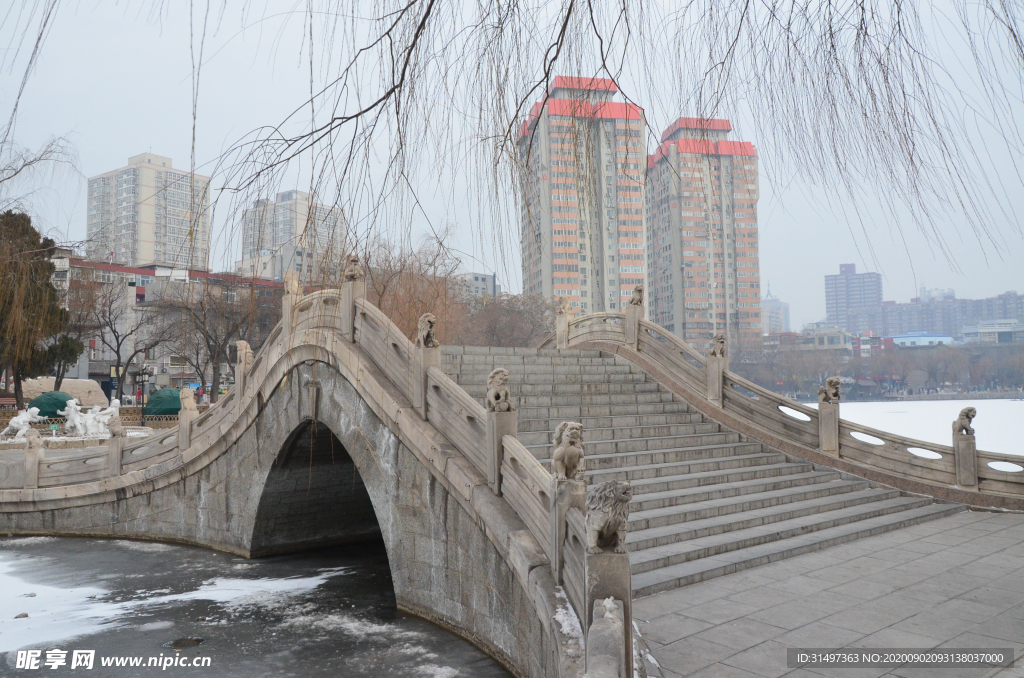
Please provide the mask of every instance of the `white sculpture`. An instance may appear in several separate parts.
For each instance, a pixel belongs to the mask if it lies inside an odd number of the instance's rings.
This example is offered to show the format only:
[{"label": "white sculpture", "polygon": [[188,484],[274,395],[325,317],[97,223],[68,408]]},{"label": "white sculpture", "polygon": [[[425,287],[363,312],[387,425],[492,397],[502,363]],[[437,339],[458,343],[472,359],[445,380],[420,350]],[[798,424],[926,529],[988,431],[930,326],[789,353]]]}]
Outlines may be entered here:
[{"label": "white sculpture", "polygon": [[65,426],[65,434],[72,436],[83,436],[87,435],[87,428],[84,416],[76,399],[68,399],[64,410],[57,410],[58,415],[65,417],[66,421]]},{"label": "white sculpture", "polygon": [[19,411],[17,415],[11,419],[8,426],[0,433],[0,436],[12,436],[16,439],[24,439],[32,424],[42,421],[44,418],[39,416],[39,408],[31,407],[27,409]]},{"label": "white sculpture", "polygon": [[180,409],[187,412],[196,413],[198,412],[193,390],[187,387],[183,387],[180,391],[180,399],[181,405]]}]

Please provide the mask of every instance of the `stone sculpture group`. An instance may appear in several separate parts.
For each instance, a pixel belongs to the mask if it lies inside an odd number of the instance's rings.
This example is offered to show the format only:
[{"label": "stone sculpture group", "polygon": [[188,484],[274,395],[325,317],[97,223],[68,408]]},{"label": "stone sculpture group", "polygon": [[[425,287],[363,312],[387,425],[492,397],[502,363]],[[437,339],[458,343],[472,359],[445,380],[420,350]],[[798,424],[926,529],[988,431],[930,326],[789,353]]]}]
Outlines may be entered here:
[{"label": "stone sculpture group", "polygon": [[31,407],[27,409],[20,411],[11,420],[6,428],[0,433],[0,437],[13,437],[16,439],[24,439],[30,430],[33,423],[41,422],[44,418],[39,415],[39,408]]},{"label": "stone sculpture group", "polygon": [[[100,437],[111,434],[115,428],[123,432],[119,417],[120,403],[118,399],[112,399],[108,407],[95,406],[85,413],[76,399],[68,399],[63,410],[57,410],[56,414],[66,419],[64,434],[68,436],[81,437]],[[39,408],[31,407],[21,411],[10,421],[8,426],[0,433],[0,437],[12,437],[24,440],[31,430],[32,424],[42,422],[45,418],[39,415]]]},{"label": "stone sculpture group", "polygon": [[109,407],[105,408],[94,406],[89,412],[83,412],[77,400],[71,399],[66,402],[65,409],[56,411],[58,415],[65,417],[66,421],[64,430],[66,435],[73,436],[100,436],[109,434],[111,422],[116,419],[119,423],[119,416],[120,402],[116,399],[112,399]]}]

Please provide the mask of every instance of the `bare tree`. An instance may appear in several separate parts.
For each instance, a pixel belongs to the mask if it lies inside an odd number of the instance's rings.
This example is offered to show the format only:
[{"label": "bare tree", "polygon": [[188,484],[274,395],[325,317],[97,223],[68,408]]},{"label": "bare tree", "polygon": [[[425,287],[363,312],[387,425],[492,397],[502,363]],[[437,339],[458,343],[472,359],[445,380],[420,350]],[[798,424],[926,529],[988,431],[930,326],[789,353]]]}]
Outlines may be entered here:
[{"label": "bare tree", "polygon": [[174,343],[179,344],[179,352],[205,383],[209,375],[211,385],[210,401],[216,403],[224,364],[232,365],[228,350],[237,340],[245,339],[257,350],[266,334],[266,329],[274,324],[280,315],[280,303],[266,303],[251,283],[229,274],[191,281],[187,284],[170,283],[156,305],[164,324],[178,329]]},{"label": "bare tree", "polygon": [[171,326],[162,322],[157,305],[136,304],[135,288],[124,281],[117,281],[104,286],[93,312],[93,318],[100,341],[115,355],[115,371],[119,375],[115,398],[122,398],[124,382],[123,375],[128,373],[134,360],[145,355],[172,337]]}]

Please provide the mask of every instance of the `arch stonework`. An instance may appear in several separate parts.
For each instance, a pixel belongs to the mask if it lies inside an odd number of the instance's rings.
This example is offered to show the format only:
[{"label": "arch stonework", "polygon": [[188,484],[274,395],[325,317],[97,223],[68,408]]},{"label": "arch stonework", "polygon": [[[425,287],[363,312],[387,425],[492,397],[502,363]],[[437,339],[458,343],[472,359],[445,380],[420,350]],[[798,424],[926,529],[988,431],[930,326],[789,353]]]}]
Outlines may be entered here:
[{"label": "arch stonework", "polygon": [[[336,367],[313,357],[323,351],[307,345],[282,357],[276,387],[265,381],[261,394],[269,390],[256,417],[218,454],[183,465],[174,482],[142,484],[80,498],[48,501],[49,507],[12,511],[7,503],[0,514],[0,532],[141,538],[201,545],[246,556],[253,555],[252,544],[267,480],[279,455],[301,429],[315,423],[330,430],[352,460],[372,505],[389,558],[398,608],[440,624],[487,651],[517,676],[561,676],[555,639],[538,616],[536,599],[495,543],[509,517],[489,515],[486,520],[464,496],[454,497],[448,480],[435,474],[401,439],[380,417]],[[314,536],[306,546],[317,546],[326,542]],[[286,550],[304,546],[299,537]],[[340,534],[329,540],[335,543],[346,535]]]}]

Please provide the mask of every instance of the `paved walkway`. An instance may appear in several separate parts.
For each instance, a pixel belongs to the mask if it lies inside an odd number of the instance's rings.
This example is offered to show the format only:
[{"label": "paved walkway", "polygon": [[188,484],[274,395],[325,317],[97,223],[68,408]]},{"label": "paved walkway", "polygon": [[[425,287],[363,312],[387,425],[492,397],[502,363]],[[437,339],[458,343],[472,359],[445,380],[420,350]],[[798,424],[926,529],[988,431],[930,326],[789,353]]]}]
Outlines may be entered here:
[{"label": "paved walkway", "polygon": [[[1018,658],[1024,653],[1024,515],[981,512],[964,513],[774,563],[635,601],[633,614],[665,677],[686,676],[720,678],[788,678],[901,676],[907,678],[978,677],[992,675],[993,669],[791,669],[786,666],[787,647],[843,648],[1013,647]],[[1006,669],[999,678],[1024,677],[1024,670]]]}]

